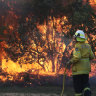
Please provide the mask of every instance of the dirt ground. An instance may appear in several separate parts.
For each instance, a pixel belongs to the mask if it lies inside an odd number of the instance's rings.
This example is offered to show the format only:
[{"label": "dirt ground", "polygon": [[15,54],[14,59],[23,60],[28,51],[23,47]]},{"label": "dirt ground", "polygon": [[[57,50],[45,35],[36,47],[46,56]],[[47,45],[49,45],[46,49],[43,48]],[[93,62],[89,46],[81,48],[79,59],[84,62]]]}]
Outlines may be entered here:
[{"label": "dirt ground", "polygon": [[[41,93],[39,94],[27,93],[0,93],[0,96],[59,96],[61,95],[53,94],[45,94]],[[62,96],[66,96],[68,95],[64,95]]]}]

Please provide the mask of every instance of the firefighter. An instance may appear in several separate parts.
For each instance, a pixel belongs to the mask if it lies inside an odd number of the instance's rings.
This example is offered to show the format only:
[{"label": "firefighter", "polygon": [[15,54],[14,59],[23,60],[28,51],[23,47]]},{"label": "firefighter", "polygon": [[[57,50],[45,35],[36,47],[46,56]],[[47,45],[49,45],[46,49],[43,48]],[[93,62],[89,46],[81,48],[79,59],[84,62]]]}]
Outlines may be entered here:
[{"label": "firefighter", "polygon": [[91,47],[88,43],[84,42],[86,41],[85,33],[81,30],[77,30],[74,36],[73,42],[75,43],[73,44],[75,48],[73,52],[73,56],[72,57],[67,63],[68,65],[72,64],[72,71],[73,85],[75,92],[75,96],[91,96],[91,92],[89,82],[89,72],[91,71],[91,67],[90,62],[93,58],[94,60],[94,55],[92,51]]}]

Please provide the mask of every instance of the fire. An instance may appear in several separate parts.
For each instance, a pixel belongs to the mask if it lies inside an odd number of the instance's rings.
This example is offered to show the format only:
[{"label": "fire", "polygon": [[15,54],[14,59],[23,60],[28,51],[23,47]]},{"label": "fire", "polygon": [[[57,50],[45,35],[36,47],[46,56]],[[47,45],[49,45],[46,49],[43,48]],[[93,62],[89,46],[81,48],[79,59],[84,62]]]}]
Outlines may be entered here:
[{"label": "fire", "polygon": [[[28,46],[28,51],[29,49],[31,50],[30,53],[33,52],[35,57],[31,57],[33,56],[27,53],[29,52],[26,52],[23,56],[19,57],[17,61],[15,62],[14,62],[9,58],[7,52],[6,54],[3,48],[10,48],[10,47],[6,42],[2,42],[1,45],[2,48],[0,49],[1,51],[2,56],[1,55],[0,57],[2,57],[2,67],[2,71],[0,75],[0,79],[4,82],[5,82],[8,80],[13,81],[17,80],[22,81],[24,78],[24,74],[28,73],[29,74],[33,75],[33,74],[46,76],[51,75],[51,76],[55,76],[58,74],[63,74],[63,73],[65,69],[64,67],[60,69],[61,65],[62,56],[64,51],[66,56],[67,57],[71,54],[74,49],[72,47],[72,38],[70,38],[64,37],[64,33],[66,35],[70,30],[72,27],[72,25],[70,24],[66,24],[66,22],[69,22],[67,17],[65,16],[56,18],[51,16],[49,17],[48,18],[48,22],[44,21],[44,24],[40,25],[39,23],[36,24],[36,28],[37,28],[41,36],[40,40],[41,39],[44,43],[41,47],[40,44],[39,40],[38,42],[38,47],[36,44],[34,39],[30,37],[27,39],[30,41],[31,45]],[[13,31],[15,31],[16,39],[17,37],[19,42],[20,40],[18,32],[18,28],[20,25],[18,24],[20,17],[20,16],[15,14],[14,9],[14,7],[10,5],[10,2],[8,2],[8,6],[12,9],[9,11],[8,10],[8,14],[5,18],[5,16],[2,16],[2,19],[5,19],[6,22],[3,22],[4,27],[5,26],[8,26],[8,30],[6,29],[4,30],[4,34],[6,34],[9,32],[11,35]],[[92,65],[92,71],[90,75],[90,77],[95,76],[95,73],[96,67]],[[32,20],[27,16],[25,19],[25,25],[30,21]],[[25,64],[24,60],[25,61],[27,61],[27,56],[30,60],[31,61],[35,61],[30,63],[29,62]],[[72,73],[71,70],[67,70],[67,75],[70,76],[71,76]],[[89,35],[93,38],[91,39],[94,40],[96,39],[96,36],[91,34]],[[30,32],[34,31],[36,34],[36,31],[34,30],[27,30],[30,31],[27,35],[29,34],[30,36]],[[19,53],[20,49],[17,49],[17,53]],[[64,58],[66,59],[64,63],[66,63],[66,61],[68,58]],[[94,4],[91,1],[93,0],[89,1],[92,3],[89,4]],[[17,46],[24,46],[21,44]],[[2,2],[5,2],[5,0],[2,0]],[[96,1],[94,0],[94,3],[96,3]],[[16,1],[13,2],[16,4]],[[14,47],[13,45],[13,49],[14,51]],[[95,54],[96,56],[96,51]],[[68,51],[69,50],[71,51]],[[42,57],[39,57],[40,56]],[[20,61],[22,62],[19,62]],[[5,75],[2,75],[3,74]]]},{"label": "fire", "polygon": [[0,76],[0,78],[4,83],[7,79],[7,78],[3,76]]},{"label": "fire", "polygon": [[96,76],[96,66],[94,62],[91,66],[91,70],[92,70],[89,76],[91,77]]},{"label": "fire", "polygon": [[95,7],[96,1],[96,0],[89,0],[90,4],[94,5]]},{"label": "fire", "polygon": [[[91,7],[96,11],[96,0],[89,0]],[[95,12],[95,13],[96,13],[96,12]]]},{"label": "fire", "polygon": [[12,25],[9,25],[9,29],[12,30],[14,29]]},{"label": "fire", "polygon": [[[60,64],[61,61],[60,61],[59,62],[58,62],[58,58],[59,55],[59,59],[62,60],[60,58],[62,58],[64,50],[65,50],[66,46],[63,42],[60,41],[62,40],[60,36],[55,37],[56,32],[59,32],[60,35],[62,33],[62,29],[59,23],[61,19],[62,18],[54,18],[54,23],[52,19],[49,21],[48,25],[44,24],[45,25],[38,25],[37,23],[37,28],[38,28],[42,35],[42,40],[46,40],[45,41],[50,43],[50,47],[52,48],[56,48],[56,52],[59,52],[54,54],[56,55],[52,56],[54,57],[48,58],[46,57],[48,53],[46,51],[44,52],[42,51],[46,49],[46,47],[48,47],[46,43],[45,43],[44,47],[38,46],[38,50],[39,52],[43,52],[43,54],[46,58],[46,62],[44,59],[44,58],[39,59],[39,62],[40,64],[33,62],[35,63],[29,64],[23,64],[22,62],[21,66],[18,61],[19,61],[19,58],[17,62],[13,62],[10,58],[8,58],[8,62],[5,58],[4,60],[4,56],[8,56],[6,55],[8,54],[4,53],[5,55],[3,56],[2,63],[2,70],[7,73],[11,75],[9,77],[8,75],[9,79],[8,80],[15,80],[13,79],[14,75],[24,72],[29,72],[29,71],[33,74],[49,75],[56,75],[57,69],[59,68]],[[32,47],[30,44],[30,48],[32,48],[36,50],[37,48],[36,49],[36,45],[33,40],[32,42],[31,40]],[[53,70],[52,67],[53,66],[52,63],[53,65],[51,58],[53,58],[54,62],[54,72],[51,71]],[[66,21],[63,21],[63,25],[67,20],[68,19],[64,16],[62,19]],[[48,41],[46,38],[47,30],[51,31],[50,32],[48,35]],[[12,30],[14,30],[14,27],[11,25],[9,25],[9,29]],[[53,28],[54,24],[58,25],[55,27],[57,27],[56,30]],[[26,56],[25,54],[25,57],[21,57],[24,61],[24,59]],[[3,81],[5,81],[8,79],[6,79],[8,77],[5,77],[5,79]],[[26,18],[26,23],[28,20],[28,18]],[[9,46],[6,46],[6,42],[5,45],[3,44],[5,46],[7,47]],[[37,55],[39,54],[37,53],[36,53]],[[31,55],[30,58],[32,58]],[[43,65],[44,69],[42,67]],[[54,46],[52,45],[55,44]],[[63,74],[63,71],[62,72]]]}]

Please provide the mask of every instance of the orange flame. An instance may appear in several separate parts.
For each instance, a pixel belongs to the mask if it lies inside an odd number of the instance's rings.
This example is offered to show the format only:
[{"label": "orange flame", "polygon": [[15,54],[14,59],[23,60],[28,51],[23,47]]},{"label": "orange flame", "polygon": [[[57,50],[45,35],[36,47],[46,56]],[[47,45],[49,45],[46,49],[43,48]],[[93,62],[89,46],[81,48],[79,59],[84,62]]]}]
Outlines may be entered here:
[{"label": "orange flame", "polygon": [[[9,75],[5,76],[0,75],[0,79],[4,82],[8,80],[12,81],[13,80],[20,79],[18,80],[22,81],[23,79],[22,75],[19,79],[19,74],[20,73],[27,72],[31,74],[35,74],[46,75],[50,75],[55,76],[57,74],[57,70],[59,69],[61,62],[62,57],[64,52],[67,47],[68,50],[71,45],[72,47],[72,42],[67,42],[69,41],[68,39],[70,38],[63,38],[66,39],[64,43],[62,40],[62,38],[63,34],[61,33],[67,34],[72,26],[71,24],[67,25],[64,23],[68,22],[68,20],[66,16],[64,16],[61,18],[50,17],[48,18],[50,19],[46,25],[46,22],[45,21],[43,25],[37,24],[37,27],[39,31],[42,35],[42,40],[46,42],[44,46],[43,47],[39,46],[37,47],[34,41],[32,39],[31,42],[32,45],[31,45],[28,47],[37,50],[37,48],[39,52],[43,52],[44,57],[45,55],[46,61],[44,61],[44,58],[39,59],[40,64],[39,64],[36,62],[35,62],[31,64],[27,63],[28,64],[23,64],[22,62],[21,66],[18,61],[19,61],[20,58],[19,57],[17,62],[13,62],[10,58],[8,58],[7,54],[4,52],[3,47],[8,48],[9,46],[4,42],[1,43],[1,46],[3,46],[0,50],[0,56],[2,60],[2,71]],[[5,22],[6,21],[4,25],[7,26],[7,24],[11,32],[15,30],[17,32],[16,27],[18,27],[18,20],[16,20],[20,17],[16,15],[13,11],[9,11],[8,17],[7,15]],[[54,49],[54,53],[53,57],[48,58],[47,55],[49,54],[45,51],[48,47],[48,43],[50,46],[50,50]],[[90,77],[95,76],[96,70],[96,66],[93,66],[92,64],[92,72],[90,73]],[[58,74],[63,74],[63,73],[65,69],[66,68],[62,68]],[[94,35],[90,34],[90,35],[92,38],[92,40],[94,40],[96,39],[96,35]],[[71,76],[72,72],[68,70],[67,71],[68,76]],[[53,63],[54,62],[55,71],[53,73],[52,69]],[[30,21],[29,20],[28,16],[27,18],[26,16],[26,22]],[[23,61],[26,56],[25,54],[24,57],[21,57]],[[69,54],[71,54],[73,49],[69,51]],[[94,4],[91,1],[93,0],[90,0],[90,4]],[[44,69],[39,65],[41,64],[45,69]],[[8,2],[8,6],[11,7],[9,3]],[[5,58],[6,56],[8,59],[7,61]],[[96,3],[96,0],[94,0],[94,3]],[[15,36],[19,37],[18,34]],[[32,59],[33,59],[31,55],[30,57]],[[7,33],[6,31],[5,29],[5,33]],[[3,2],[5,1],[3,0],[2,0]],[[38,55],[38,53],[35,54]],[[71,38],[70,41],[72,40]],[[95,54],[96,56],[96,51]],[[48,31],[48,35],[47,33]],[[10,17],[12,18],[9,18]],[[52,58],[54,59],[51,59]]]}]

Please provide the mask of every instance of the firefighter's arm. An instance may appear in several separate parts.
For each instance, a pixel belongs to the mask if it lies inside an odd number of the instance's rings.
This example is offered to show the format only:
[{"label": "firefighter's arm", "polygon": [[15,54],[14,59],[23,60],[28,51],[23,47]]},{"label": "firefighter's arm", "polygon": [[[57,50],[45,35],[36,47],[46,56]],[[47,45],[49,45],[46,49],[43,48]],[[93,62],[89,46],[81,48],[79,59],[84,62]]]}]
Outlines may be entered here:
[{"label": "firefighter's arm", "polygon": [[81,55],[80,50],[77,46],[73,52],[73,56],[69,62],[71,63],[69,64],[73,64],[77,62],[81,59]]}]

